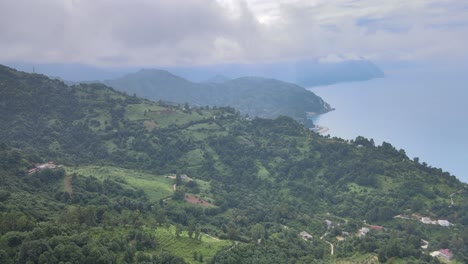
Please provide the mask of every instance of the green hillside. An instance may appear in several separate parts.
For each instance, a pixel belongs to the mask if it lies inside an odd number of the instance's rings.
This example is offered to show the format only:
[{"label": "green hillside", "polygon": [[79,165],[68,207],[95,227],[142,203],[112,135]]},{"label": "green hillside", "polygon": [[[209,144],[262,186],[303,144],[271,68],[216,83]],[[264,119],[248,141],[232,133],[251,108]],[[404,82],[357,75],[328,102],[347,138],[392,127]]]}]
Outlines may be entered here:
[{"label": "green hillside", "polygon": [[242,113],[253,117],[274,118],[283,115],[292,117],[301,123],[311,127],[311,123],[307,118],[307,112],[319,114],[332,110],[330,106],[313,93],[297,85],[277,80],[258,77],[245,77],[232,80],[214,81],[201,83],[194,83],[162,70],[143,70],[114,80],[105,81],[104,83],[118,90],[157,101],[161,100],[175,102],[181,104],[188,103],[195,106],[228,106],[233,107]]},{"label": "green hillside", "polygon": [[[468,187],[448,173],[408,158],[403,150],[398,150],[388,143],[377,146],[370,140],[360,137],[350,141],[319,136],[289,117],[281,116],[275,119],[246,118],[233,108],[173,106],[127,95],[100,84],[85,84],[70,86],[37,74],[27,74],[0,65],[0,263],[319,263],[381,262],[398,263],[437,263],[444,260],[432,257],[428,253],[441,249],[451,249],[453,263],[466,263],[468,259]],[[50,161],[59,166],[27,173],[32,168]],[[425,224],[422,217],[448,221],[451,225]],[[299,234],[304,231],[313,236],[305,241]],[[358,235],[363,227],[370,229],[365,235]]]}]

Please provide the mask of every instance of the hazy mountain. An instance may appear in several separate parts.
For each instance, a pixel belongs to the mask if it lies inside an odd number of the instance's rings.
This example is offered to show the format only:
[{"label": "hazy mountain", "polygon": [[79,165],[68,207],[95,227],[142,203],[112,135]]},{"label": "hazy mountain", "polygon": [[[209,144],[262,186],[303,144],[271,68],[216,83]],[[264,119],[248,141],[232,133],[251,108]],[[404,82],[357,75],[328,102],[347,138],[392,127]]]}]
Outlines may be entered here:
[{"label": "hazy mountain", "polygon": [[208,79],[202,82],[209,83],[223,83],[227,81],[231,80],[231,79],[223,75],[219,74],[218,74],[214,76],[213,77]]},{"label": "hazy mountain", "polygon": [[[383,77],[384,73],[374,64],[368,60],[355,58],[351,59],[343,58],[337,61],[324,61],[320,59],[294,61],[278,63],[250,64],[226,64],[199,66],[158,66],[158,68],[164,69],[189,80],[196,82],[202,82],[210,79],[217,75],[225,76],[229,79],[238,78],[244,76],[258,76],[266,78],[271,78],[294,83],[304,86],[324,85],[342,82],[355,81],[360,81]],[[77,64],[43,64],[21,63],[8,63],[7,65],[23,71],[29,72],[33,71],[50,76],[56,76],[68,81],[78,82],[82,81],[115,79],[129,73],[138,71],[142,67],[98,67],[89,65]]]},{"label": "hazy mountain", "polygon": [[383,71],[370,61],[363,59],[354,59],[352,60],[345,60],[333,62],[334,61],[327,62],[316,60],[304,60],[289,62],[261,64],[233,64],[186,67],[181,66],[164,68],[173,73],[193,81],[202,81],[208,79],[217,74],[221,74],[230,78],[235,78],[245,76],[257,76],[267,78],[272,78],[297,84],[308,87],[310,86],[325,85],[342,82],[357,81],[363,81],[371,79],[384,77]]},{"label": "hazy mountain", "polygon": [[105,84],[121,91],[154,100],[161,100],[174,102],[182,104],[186,103],[197,106],[230,106],[236,108],[243,114],[268,118],[273,118],[283,115],[290,116],[304,124],[308,123],[306,113],[310,112],[321,114],[330,111],[331,107],[315,94],[297,85],[276,80],[259,77],[245,77],[217,82],[194,83],[163,70],[143,70],[114,80],[103,81]]}]

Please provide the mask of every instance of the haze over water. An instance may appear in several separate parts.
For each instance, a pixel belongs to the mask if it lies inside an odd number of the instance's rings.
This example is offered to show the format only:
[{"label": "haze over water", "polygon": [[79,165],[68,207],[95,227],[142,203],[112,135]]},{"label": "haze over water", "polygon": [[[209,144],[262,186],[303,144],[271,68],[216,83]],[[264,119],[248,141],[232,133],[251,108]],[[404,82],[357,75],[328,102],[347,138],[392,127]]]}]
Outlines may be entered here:
[{"label": "haze over water", "polygon": [[346,139],[353,139],[360,135],[374,139],[377,145],[384,141],[390,143],[398,149],[404,149],[410,158],[419,157],[421,162],[425,162],[434,167],[439,167],[455,176],[464,182],[468,182],[468,77],[466,67],[457,66],[450,67],[439,66],[438,68],[420,67],[409,67],[385,70],[387,77],[363,82],[347,83],[309,88],[337,110],[316,118],[315,123],[329,128],[328,134]]}]

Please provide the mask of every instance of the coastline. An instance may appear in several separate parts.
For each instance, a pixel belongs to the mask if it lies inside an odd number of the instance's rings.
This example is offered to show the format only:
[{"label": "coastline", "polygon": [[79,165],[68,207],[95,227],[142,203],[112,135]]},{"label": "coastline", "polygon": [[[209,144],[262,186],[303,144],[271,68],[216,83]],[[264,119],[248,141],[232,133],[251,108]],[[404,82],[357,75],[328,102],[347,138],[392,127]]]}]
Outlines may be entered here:
[{"label": "coastline", "polygon": [[[332,111],[334,111],[337,109],[329,107],[326,111],[321,113],[311,112],[306,112],[306,118],[310,120],[315,121],[315,119],[321,115],[328,113]],[[314,121],[313,127],[309,128],[309,130],[319,134],[323,134],[329,131],[330,130],[328,127],[317,125]]]}]

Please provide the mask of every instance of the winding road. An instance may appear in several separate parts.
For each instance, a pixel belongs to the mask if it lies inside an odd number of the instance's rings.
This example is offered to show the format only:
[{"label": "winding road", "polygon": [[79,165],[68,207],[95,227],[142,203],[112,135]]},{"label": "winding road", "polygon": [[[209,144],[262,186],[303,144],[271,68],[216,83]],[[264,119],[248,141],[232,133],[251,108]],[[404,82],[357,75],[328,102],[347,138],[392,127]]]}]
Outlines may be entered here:
[{"label": "winding road", "polygon": [[334,255],[334,245],[328,241],[324,241],[329,244],[331,248],[331,255]]}]

